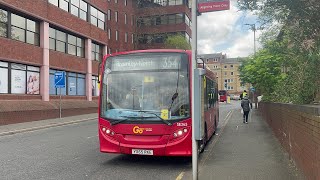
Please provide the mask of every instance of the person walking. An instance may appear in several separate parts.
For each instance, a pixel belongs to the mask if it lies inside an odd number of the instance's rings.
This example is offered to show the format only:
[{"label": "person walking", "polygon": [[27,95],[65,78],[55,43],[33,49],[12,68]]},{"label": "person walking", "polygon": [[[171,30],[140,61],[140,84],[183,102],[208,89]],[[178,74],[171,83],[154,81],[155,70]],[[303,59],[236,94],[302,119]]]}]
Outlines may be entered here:
[{"label": "person walking", "polygon": [[245,89],[244,91],[241,95],[240,93],[240,97],[241,101],[246,95],[247,97],[247,93]]},{"label": "person walking", "polygon": [[248,96],[244,96],[244,97],[241,101],[241,106],[243,110],[243,123],[247,123],[246,124],[248,123],[248,118],[250,110],[250,106],[252,110],[252,104],[250,100],[249,101]]}]

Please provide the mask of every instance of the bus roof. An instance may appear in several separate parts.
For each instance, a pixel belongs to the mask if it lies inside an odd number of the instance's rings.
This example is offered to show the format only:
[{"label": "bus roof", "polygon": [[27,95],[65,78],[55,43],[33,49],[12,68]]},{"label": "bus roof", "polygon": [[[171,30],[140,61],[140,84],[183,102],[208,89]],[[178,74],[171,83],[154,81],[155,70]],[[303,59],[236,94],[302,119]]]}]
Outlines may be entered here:
[{"label": "bus roof", "polygon": [[121,55],[131,54],[140,53],[149,53],[154,52],[152,53],[157,52],[172,52],[181,53],[185,52],[189,54],[191,54],[191,50],[174,49],[149,49],[145,50],[140,50],[126,51],[114,53],[105,55],[103,59],[105,60],[106,57]]}]

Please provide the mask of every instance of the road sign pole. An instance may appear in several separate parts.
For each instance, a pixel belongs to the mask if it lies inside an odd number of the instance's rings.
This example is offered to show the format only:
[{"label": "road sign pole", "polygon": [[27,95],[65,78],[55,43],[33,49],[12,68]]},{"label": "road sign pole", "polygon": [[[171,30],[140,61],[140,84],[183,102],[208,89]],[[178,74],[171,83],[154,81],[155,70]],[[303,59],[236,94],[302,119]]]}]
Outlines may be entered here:
[{"label": "road sign pole", "polygon": [[59,109],[59,114],[60,120],[62,116],[61,109],[61,87],[59,88],[60,90],[60,96]]},{"label": "road sign pole", "polygon": [[197,0],[193,0],[192,3],[192,9],[191,7],[192,13],[192,59],[191,63],[192,67],[192,113],[192,164],[193,180],[197,180],[198,178],[198,145],[196,140],[195,139],[195,120],[196,116],[195,107],[195,81],[195,77],[194,70],[196,69],[197,61]]}]

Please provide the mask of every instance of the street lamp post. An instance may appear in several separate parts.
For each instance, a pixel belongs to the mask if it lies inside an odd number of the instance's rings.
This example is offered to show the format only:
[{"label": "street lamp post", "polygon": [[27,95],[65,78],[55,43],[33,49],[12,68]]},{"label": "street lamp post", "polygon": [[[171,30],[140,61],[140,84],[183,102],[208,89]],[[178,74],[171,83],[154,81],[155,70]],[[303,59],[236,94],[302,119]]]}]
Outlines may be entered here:
[{"label": "street lamp post", "polygon": [[256,29],[257,31],[256,26],[255,24],[244,24],[252,27],[251,28],[251,29],[254,33],[254,57],[256,54]]},{"label": "street lamp post", "polygon": [[[251,28],[251,29],[254,33],[254,58],[256,55],[256,32],[257,28],[256,30],[256,24],[244,24],[252,27]],[[255,109],[257,109],[257,98],[255,97],[255,93],[253,90],[253,100],[255,104]]]}]

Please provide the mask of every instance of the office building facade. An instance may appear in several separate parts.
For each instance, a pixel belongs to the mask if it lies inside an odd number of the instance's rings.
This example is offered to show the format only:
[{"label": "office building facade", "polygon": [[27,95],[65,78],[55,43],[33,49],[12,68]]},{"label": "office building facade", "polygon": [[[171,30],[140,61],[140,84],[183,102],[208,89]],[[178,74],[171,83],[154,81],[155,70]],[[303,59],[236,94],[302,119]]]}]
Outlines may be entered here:
[{"label": "office building facade", "polygon": [[[153,36],[160,33],[165,33],[183,32],[189,40],[191,35],[190,24],[190,11],[185,0],[169,0],[160,5],[157,1],[127,0],[20,0],[1,0],[0,5],[0,106],[0,114],[1,124],[7,124],[26,120],[23,116],[28,114],[28,120],[34,120],[57,117],[60,94],[60,89],[55,88],[54,79],[55,72],[60,71],[64,72],[66,76],[66,86],[61,89],[63,116],[75,115],[83,113],[97,112],[98,97],[99,93],[98,86],[98,66],[105,54],[137,49],[158,48],[163,48],[163,41],[152,41],[152,43],[139,43],[142,35],[147,34]],[[156,16],[156,9],[160,9],[162,19],[161,23],[167,22],[167,24],[155,24],[151,27],[147,26],[140,27],[140,19]],[[174,17],[170,14],[179,14]],[[185,17],[189,18],[186,22]],[[155,31],[152,29],[160,29]]]}]

